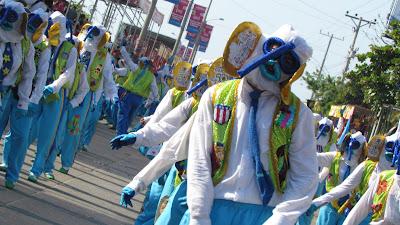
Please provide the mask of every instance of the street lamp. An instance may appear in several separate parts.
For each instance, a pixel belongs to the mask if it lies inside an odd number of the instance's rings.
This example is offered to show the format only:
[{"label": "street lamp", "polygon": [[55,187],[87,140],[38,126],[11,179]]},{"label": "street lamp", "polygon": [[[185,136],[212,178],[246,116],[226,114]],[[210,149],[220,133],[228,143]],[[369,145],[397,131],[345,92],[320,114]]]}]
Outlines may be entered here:
[{"label": "street lamp", "polygon": [[197,33],[194,45],[192,54],[190,58],[189,62],[193,64],[194,60],[198,50],[200,42],[201,35],[203,31],[206,24],[211,21],[215,21],[219,20],[220,21],[224,21],[224,18],[215,18],[217,19],[203,20],[203,21],[201,25],[198,33]]}]

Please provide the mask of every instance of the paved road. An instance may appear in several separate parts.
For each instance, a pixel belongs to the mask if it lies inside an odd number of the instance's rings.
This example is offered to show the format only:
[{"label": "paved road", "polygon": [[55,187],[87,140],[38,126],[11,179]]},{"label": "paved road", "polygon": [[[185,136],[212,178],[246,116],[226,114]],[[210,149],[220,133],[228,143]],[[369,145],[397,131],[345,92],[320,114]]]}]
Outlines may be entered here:
[{"label": "paved road", "polygon": [[[11,191],[4,188],[4,173],[0,172],[0,224],[6,225],[119,225],[132,224],[140,209],[144,196],[140,194],[134,199],[134,208],[125,209],[118,205],[120,191],[131,179],[135,175],[147,164],[148,160],[132,149],[126,148],[116,151],[111,151],[108,142],[115,132],[100,122],[97,127],[97,131],[88,152],[79,153],[74,166],[70,171],[70,176],[55,172],[56,180],[51,182],[42,177],[37,185],[27,181],[27,175],[35,153],[36,146],[32,145],[27,155],[20,180],[15,189]],[[60,161],[58,157],[56,164],[56,169],[60,168]]]}]

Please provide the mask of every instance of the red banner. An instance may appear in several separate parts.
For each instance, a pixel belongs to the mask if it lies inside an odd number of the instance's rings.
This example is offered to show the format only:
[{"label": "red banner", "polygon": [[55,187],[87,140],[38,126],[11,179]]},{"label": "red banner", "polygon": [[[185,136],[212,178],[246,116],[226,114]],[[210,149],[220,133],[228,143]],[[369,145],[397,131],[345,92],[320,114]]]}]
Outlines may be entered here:
[{"label": "red banner", "polygon": [[205,46],[207,46],[209,41],[210,41],[211,35],[213,30],[213,26],[211,25],[206,24],[204,27],[200,37],[200,45]]},{"label": "red banner", "polygon": [[195,4],[193,8],[191,16],[186,30],[192,33],[198,33],[201,25],[203,21],[204,16],[206,9],[206,7],[199,5]]},{"label": "red banner", "polygon": [[170,20],[169,18],[169,23],[175,26],[180,27],[182,23],[183,18],[187,9],[189,3],[188,0],[181,0],[180,3],[175,5],[171,13]]}]

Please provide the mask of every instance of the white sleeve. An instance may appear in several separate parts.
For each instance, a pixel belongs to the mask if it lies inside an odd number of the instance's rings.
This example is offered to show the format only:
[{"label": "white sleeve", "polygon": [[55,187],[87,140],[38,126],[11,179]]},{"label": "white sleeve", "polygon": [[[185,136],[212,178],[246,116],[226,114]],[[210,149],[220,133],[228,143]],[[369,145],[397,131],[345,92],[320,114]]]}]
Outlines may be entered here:
[{"label": "white sleeve", "polygon": [[150,87],[151,91],[147,100],[149,104],[150,103],[156,101],[160,100],[159,99],[158,89],[156,79],[153,79],[153,80]]},{"label": "white sleeve", "polygon": [[154,113],[146,125],[156,122],[156,123],[158,122],[173,109],[172,106],[172,101],[173,95],[172,90],[169,90],[167,94],[165,96],[161,101],[157,107]]},{"label": "white sleeve", "polygon": [[104,86],[103,84],[104,90],[104,94],[107,100],[108,99],[113,99],[114,97],[118,97],[117,91],[117,87],[114,81],[112,74],[112,66],[111,59],[109,54],[107,54],[104,68],[103,69],[103,74]]},{"label": "white sleeve", "polygon": [[188,162],[187,177],[188,175],[187,200],[188,207],[190,214],[190,225],[211,225],[210,214],[214,199],[214,188],[211,175],[212,171],[210,154],[212,145],[212,128],[213,114],[212,95],[214,87],[207,89],[201,98],[192,129],[195,132],[191,132],[190,137],[188,157]]},{"label": "white sleeve", "polygon": [[329,174],[329,168],[325,167],[323,167],[320,172],[319,175],[319,182],[323,182],[325,179]]},{"label": "white sleeve", "polygon": [[128,66],[131,71],[135,71],[138,67],[138,65],[133,62],[128,52],[127,52],[125,47],[123,45],[120,50],[122,58],[124,59],[127,66]]},{"label": "white sleeve", "polygon": [[373,202],[373,198],[375,191],[378,186],[379,182],[379,178],[378,178],[374,181],[374,185],[369,186],[369,187],[362,197],[352,209],[343,224],[344,225],[349,225],[360,224],[367,216],[371,208],[372,202]]},{"label": "white sleeve", "polygon": [[50,86],[50,87],[54,88],[54,93],[58,93],[63,86],[68,82],[72,83],[74,79],[76,66],[77,60],[77,51],[75,47],[73,48],[72,48],[69,54],[66,66],[66,69],[64,73],[60,74],[59,78],[53,82]]},{"label": "white sleeve", "polygon": [[192,106],[192,99],[188,99],[180,104],[179,106],[174,109],[162,118],[159,122],[146,125],[145,127],[136,132],[136,141],[133,147],[145,146],[152,147],[162,143],[166,141],[188,120]]},{"label": "white sleeve", "polygon": [[84,99],[86,95],[89,91],[89,85],[87,79],[86,72],[82,70],[79,75],[80,75],[80,79],[78,89],[72,100],[71,98],[70,104],[71,104],[73,108],[75,108],[81,104]]},{"label": "white sleeve", "polygon": [[120,76],[127,76],[128,72],[129,71],[125,68],[115,68],[114,71]]},{"label": "white sleeve", "polygon": [[365,166],[365,162],[362,162],[361,164],[357,166],[353,172],[339,185],[334,188],[329,192],[313,200],[313,202],[316,206],[320,206],[333,201],[334,200],[341,198],[351,193],[352,189],[353,190],[360,184]]},{"label": "white sleeve", "polygon": [[22,80],[18,86],[18,93],[19,99],[17,107],[24,110],[27,110],[30,101],[30,97],[32,89],[32,82],[34,77],[36,73],[36,67],[34,59],[35,51],[35,50],[32,43],[31,42],[29,51],[24,61],[23,68]]},{"label": "white sleeve", "polygon": [[158,178],[160,177],[172,167],[174,163],[187,159],[187,152],[189,140],[190,133],[193,123],[195,116],[193,115],[170,139],[170,140],[164,143],[160,151],[156,157],[151,160],[149,164],[138,173],[134,178],[127,186],[132,188],[137,192],[142,192],[149,185]]},{"label": "white sleeve", "polygon": [[325,167],[330,168],[331,165],[337,153],[335,152],[326,152],[324,153],[317,153],[318,166],[321,167]]},{"label": "white sleeve", "polygon": [[46,83],[48,70],[49,70],[51,52],[50,48],[47,48],[41,53],[39,61],[37,66],[38,68],[36,72],[36,77],[35,86],[31,96],[30,101],[31,102],[35,104],[38,104],[41,98],[42,98],[44,87]]},{"label": "white sleeve", "polygon": [[289,157],[290,169],[288,170],[286,182],[286,189],[283,194],[281,203],[276,206],[273,211],[273,214],[263,225],[280,225],[295,224],[298,219],[309,207],[318,187],[318,168],[316,156],[316,145],[314,135],[315,131],[313,121],[313,114],[303,103],[301,106],[297,124],[292,136],[292,141],[289,150]]}]

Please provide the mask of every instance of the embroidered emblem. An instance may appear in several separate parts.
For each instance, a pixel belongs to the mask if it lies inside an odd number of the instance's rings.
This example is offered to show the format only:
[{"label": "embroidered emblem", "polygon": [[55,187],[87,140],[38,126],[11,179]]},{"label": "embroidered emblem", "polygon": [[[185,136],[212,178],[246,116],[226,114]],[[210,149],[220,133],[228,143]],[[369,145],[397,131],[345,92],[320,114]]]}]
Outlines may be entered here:
[{"label": "embroidered emblem", "polygon": [[220,105],[222,104],[216,104],[214,110],[214,121],[219,124],[222,125],[227,123],[230,119],[231,115],[231,111],[232,111],[230,106]]},{"label": "embroidered emblem", "polygon": [[290,127],[293,123],[296,110],[294,105],[290,105],[290,106],[283,105],[280,110],[280,111],[277,115],[275,121],[276,125],[280,126],[282,128]]},{"label": "embroidered emblem", "polygon": [[68,130],[70,135],[77,135],[79,132],[79,127],[80,115],[75,115],[72,120],[68,124]]}]

